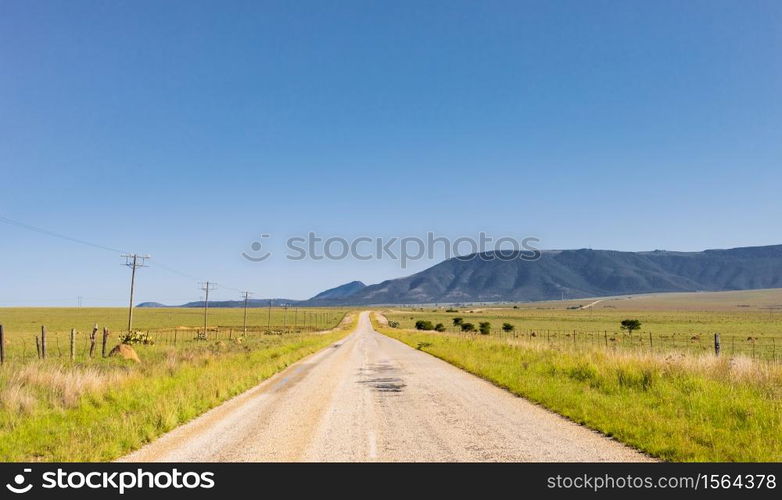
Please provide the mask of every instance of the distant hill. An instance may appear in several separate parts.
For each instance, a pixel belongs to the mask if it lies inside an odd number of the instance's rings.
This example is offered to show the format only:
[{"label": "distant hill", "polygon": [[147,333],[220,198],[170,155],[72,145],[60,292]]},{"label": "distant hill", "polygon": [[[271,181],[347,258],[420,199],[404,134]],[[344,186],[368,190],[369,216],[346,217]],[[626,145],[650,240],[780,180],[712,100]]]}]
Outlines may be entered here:
[{"label": "distant hill", "polygon": [[[300,303],[303,301],[280,298],[273,299],[252,299],[248,300],[248,307],[255,308],[268,307],[270,302],[273,307],[276,307],[288,305],[295,305]],[[209,308],[227,308],[244,307],[244,300],[215,301],[209,300]],[[178,306],[173,307],[201,308],[204,307],[204,301],[194,301]]]},{"label": "distant hill", "polygon": [[723,291],[782,287],[782,245],[696,252],[653,251],[649,252],[626,252],[584,249],[577,250],[543,251],[538,261],[500,259],[491,253],[476,255],[471,259],[453,258],[413,275],[368,286],[347,297],[344,301],[354,304],[442,303],[465,302],[529,301],[631,294],[684,291]]},{"label": "distant hill", "polygon": [[[274,305],[308,306],[480,302],[514,302],[665,292],[720,291],[774,288],[782,288],[782,245],[693,252],[662,251],[628,252],[589,249],[544,251],[537,261],[526,261],[507,254],[499,258],[491,252],[447,260],[413,275],[368,286],[358,280],[324,291],[307,300],[271,299]],[[243,300],[210,302],[210,307],[242,307]],[[267,307],[269,299],[250,300],[251,307]],[[187,303],[183,307],[203,307],[203,301]],[[158,303],[147,302],[139,307],[166,307]]]},{"label": "distant hill", "polygon": [[316,295],[309,300],[313,301],[338,299],[344,299],[356,293],[366,287],[367,285],[360,281],[353,281],[334,288],[329,289]]},{"label": "distant hill", "polygon": [[[274,299],[252,299],[248,300],[248,307],[255,308],[268,307],[271,300],[273,307],[288,305],[292,306],[304,303],[306,301],[279,298]],[[139,303],[136,307],[150,308],[171,307],[196,308],[201,308],[205,305],[203,301],[194,301],[179,305],[166,305],[156,302],[147,302]],[[244,300],[215,301],[209,300],[209,308],[227,308],[244,307]]]}]

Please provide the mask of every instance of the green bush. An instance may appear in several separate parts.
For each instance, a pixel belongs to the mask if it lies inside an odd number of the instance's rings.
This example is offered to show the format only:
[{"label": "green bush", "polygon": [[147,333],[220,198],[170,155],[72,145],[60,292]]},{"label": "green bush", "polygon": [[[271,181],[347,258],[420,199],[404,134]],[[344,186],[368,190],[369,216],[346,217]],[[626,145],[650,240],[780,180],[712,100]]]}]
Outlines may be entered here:
[{"label": "green bush", "polygon": [[432,322],[427,320],[418,320],[415,324],[415,328],[418,330],[434,330],[434,326]]},{"label": "green bush", "polygon": [[150,336],[148,332],[143,332],[135,331],[126,333],[120,335],[119,338],[120,343],[125,344],[131,345],[135,344],[150,345],[154,345],[154,340]]},{"label": "green bush", "polygon": [[640,329],[642,324],[639,320],[635,319],[626,319],[622,320],[620,325],[622,330],[626,330],[630,334],[635,330]]}]

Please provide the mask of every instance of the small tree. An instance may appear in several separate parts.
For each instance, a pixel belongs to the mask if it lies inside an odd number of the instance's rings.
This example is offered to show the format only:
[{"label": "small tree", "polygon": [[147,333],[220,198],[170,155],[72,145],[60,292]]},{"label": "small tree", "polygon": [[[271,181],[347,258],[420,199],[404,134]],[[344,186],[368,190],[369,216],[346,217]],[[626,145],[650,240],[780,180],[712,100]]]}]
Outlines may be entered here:
[{"label": "small tree", "polygon": [[445,332],[446,330],[446,328],[443,323],[437,323],[434,328],[435,331],[440,332]]},{"label": "small tree", "polygon": [[487,335],[491,333],[491,323],[489,322],[480,322],[479,325],[479,330],[482,335]]},{"label": "small tree", "polygon": [[512,324],[505,322],[507,323],[503,323],[502,328],[503,331],[507,333],[510,333],[515,331],[515,326]]},{"label": "small tree", "polygon": [[418,320],[415,324],[415,328],[418,330],[433,330],[434,326],[431,321],[425,320]]},{"label": "small tree", "polygon": [[454,326],[459,326],[463,324],[463,318],[461,317],[454,317],[452,321],[452,322]]},{"label": "small tree", "polygon": [[461,328],[462,332],[465,332],[470,333],[475,331],[475,328],[474,324],[470,323],[461,323]]},{"label": "small tree", "polygon": [[634,331],[640,329],[642,324],[639,320],[635,319],[626,319],[621,321],[621,329],[627,331],[630,335]]}]

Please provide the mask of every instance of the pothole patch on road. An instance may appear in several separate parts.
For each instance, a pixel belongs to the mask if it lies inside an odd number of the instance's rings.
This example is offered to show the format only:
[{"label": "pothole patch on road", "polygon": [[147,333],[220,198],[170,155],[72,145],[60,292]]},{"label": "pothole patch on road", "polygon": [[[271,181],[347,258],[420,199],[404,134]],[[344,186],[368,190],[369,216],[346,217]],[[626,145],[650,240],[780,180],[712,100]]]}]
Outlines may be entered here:
[{"label": "pothole patch on road", "polygon": [[[403,391],[406,386],[402,378],[391,376],[397,370],[390,363],[381,363],[369,364],[366,368],[361,368],[359,371],[360,376],[370,378],[363,378],[358,381],[359,384],[367,385],[375,391],[382,393],[399,393]],[[378,375],[386,375],[384,376],[376,376]]]}]

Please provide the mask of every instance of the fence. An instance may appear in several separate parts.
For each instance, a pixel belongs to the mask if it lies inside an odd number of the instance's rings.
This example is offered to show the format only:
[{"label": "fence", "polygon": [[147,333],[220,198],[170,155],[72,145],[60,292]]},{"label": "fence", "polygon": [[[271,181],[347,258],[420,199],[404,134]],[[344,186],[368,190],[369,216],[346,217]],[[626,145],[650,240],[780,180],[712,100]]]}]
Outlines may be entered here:
[{"label": "fence", "polygon": [[[510,332],[498,331],[491,334],[511,338],[520,338],[535,342],[543,342],[554,345],[581,347],[592,347],[613,350],[643,350],[651,352],[682,352],[698,354],[709,354],[734,356],[741,355],[755,359],[775,362],[782,361],[782,351],[777,352],[777,341],[775,336],[755,336],[712,334],[656,334],[652,331],[631,333],[610,331],[529,329]],[[782,349],[782,337],[779,342]]]},{"label": "fence", "polygon": [[[49,331],[46,326],[42,326],[39,335],[28,332],[11,334],[0,324],[0,365],[12,361],[26,361],[38,359],[67,359],[78,361],[107,357],[111,348],[120,343],[122,338],[127,332],[113,332],[106,328],[101,328],[96,324],[86,332],[73,329],[68,330]],[[197,345],[205,342],[234,341],[241,337],[257,337],[268,335],[306,334],[336,327],[342,319],[340,317],[335,324],[252,326],[218,326],[208,328],[205,334],[203,328],[187,327],[148,329],[137,332],[149,345],[179,347]]]}]

